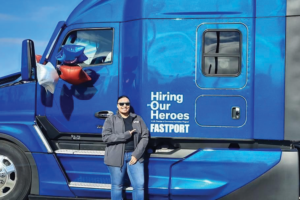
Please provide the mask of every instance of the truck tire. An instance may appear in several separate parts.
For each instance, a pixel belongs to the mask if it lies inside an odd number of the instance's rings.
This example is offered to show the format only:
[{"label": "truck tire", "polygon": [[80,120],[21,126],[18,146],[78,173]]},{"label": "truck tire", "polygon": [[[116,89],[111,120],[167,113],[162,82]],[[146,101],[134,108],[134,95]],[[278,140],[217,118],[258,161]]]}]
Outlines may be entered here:
[{"label": "truck tire", "polygon": [[24,152],[17,146],[11,143],[4,141],[0,141],[0,200],[22,200],[26,199],[30,188],[31,182],[31,168],[29,163]]}]

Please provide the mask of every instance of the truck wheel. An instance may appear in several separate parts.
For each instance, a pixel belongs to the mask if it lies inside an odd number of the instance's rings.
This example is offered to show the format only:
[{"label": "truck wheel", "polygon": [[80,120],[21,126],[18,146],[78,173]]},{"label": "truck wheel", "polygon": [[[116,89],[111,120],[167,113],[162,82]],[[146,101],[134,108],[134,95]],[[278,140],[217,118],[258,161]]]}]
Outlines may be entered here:
[{"label": "truck wheel", "polygon": [[24,152],[20,148],[15,145],[5,141],[0,141],[0,200],[21,200],[26,199],[30,188],[31,182],[31,168]]}]

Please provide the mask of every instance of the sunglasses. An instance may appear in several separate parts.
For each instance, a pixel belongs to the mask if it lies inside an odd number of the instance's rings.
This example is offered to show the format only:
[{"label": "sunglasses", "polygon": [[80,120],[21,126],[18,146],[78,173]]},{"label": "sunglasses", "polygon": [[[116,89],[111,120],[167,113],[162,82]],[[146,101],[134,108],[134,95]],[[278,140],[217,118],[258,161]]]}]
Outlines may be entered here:
[{"label": "sunglasses", "polygon": [[130,106],[130,103],[129,102],[125,103],[121,102],[123,103],[117,103],[121,106],[127,105],[125,106]]}]

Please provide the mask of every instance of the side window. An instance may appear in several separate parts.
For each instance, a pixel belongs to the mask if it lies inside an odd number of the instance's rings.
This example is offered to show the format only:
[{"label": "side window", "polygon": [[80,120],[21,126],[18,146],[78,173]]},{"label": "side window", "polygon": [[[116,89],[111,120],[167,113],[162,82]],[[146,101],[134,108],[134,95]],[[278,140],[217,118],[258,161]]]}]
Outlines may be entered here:
[{"label": "side window", "polygon": [[213,30],[209,30],[203,33],[203,39],[202,62],[202,73],[206,76],[238,76],[241,72],[241,33],[236,30],[225,30],[219,31]]},{"label": "side window", "polygon": [[81,45],[85,47],[85,51],[84,52],[85,54],[88,58],[89,59],[83,62],[85,63],[79,64],[83,67],[102,64],[111,64],[112,62],[113,56],[113,29],[92,29],[90,30],[83,30],[73,31],[68,34],[63,44],[64,45],[70,45],[72,44],[77,45]]}]

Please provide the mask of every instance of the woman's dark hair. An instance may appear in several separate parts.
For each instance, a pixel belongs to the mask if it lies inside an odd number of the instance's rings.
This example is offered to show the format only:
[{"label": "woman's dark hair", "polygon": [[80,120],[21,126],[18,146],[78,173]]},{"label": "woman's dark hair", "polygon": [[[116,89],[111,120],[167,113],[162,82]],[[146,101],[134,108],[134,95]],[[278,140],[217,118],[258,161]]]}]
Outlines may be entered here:
[{"label": "woman's dark hair", "polygon": [[123,96],[118,97],[117,102],[118,104],[118,101],[122,98],[126,98],[130,101],[129,97],[125,95],[121,95]]}]

